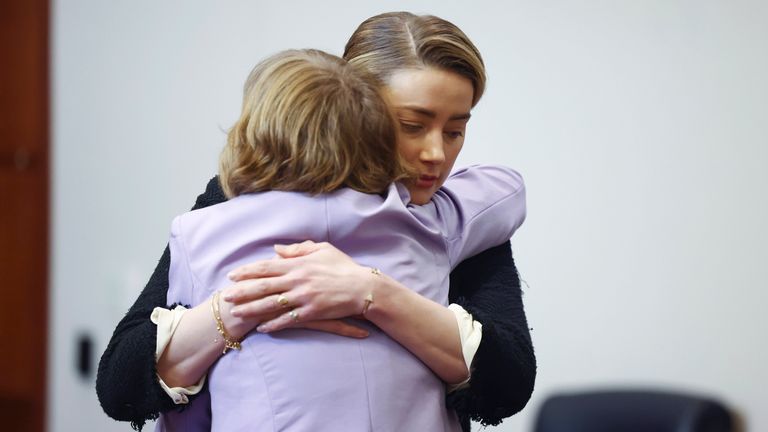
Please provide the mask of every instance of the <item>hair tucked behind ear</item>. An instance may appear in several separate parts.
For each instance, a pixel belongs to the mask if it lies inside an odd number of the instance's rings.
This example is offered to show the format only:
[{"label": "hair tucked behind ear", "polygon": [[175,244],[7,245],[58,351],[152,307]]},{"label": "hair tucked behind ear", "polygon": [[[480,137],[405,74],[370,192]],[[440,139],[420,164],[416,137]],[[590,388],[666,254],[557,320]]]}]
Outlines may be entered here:
[{"label": "hair tucked behind ear", "polygon": [[474,89],[473,106],[477,104],[484,92],[486,83],[486,74],[484,64],[480,53],[470,40],[457,26],[441,18],[427,15],[419,16],[406,12],[394,12],[377,15],[366,20],[355,31],[347,43],[343,57],[350,62],[376,77],[382,84],[386,85],[390,77],[398,70],[413,68],[433,67],[453,72],[465,77],[471,81]]},{"label": "hair tucked behind ear", "polygon": [[394,123],[386,105],[378,91],[376,80],[358,71],[342,59],[318,50],[292,50],[279,53],[259,63],[250,74],[245,85],[241,116],[229,132],[220,160],[220,182],[228,198],[246,193],[270,190],[300,191],[314,194],[329,192],[344,186],[366,193],[381,193],[392,182],[406,176],[406,170],[397,153]]}]

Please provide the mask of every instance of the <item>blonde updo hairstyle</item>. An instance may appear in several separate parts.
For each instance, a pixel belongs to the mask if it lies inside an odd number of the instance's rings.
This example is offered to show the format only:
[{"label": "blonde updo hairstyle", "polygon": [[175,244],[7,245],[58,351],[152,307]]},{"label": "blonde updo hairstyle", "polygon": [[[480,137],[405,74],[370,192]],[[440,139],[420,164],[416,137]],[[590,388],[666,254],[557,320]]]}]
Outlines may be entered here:
[{"label": "blonde updo hairstyle", "polygon": [[397,153],[394,123],[385,103],[378,91],[378,82],[350,65],[345,60],[318,50],[288,50],[270,57],[256,65],[245,83],[241,116],[228,133],[227,142],[221,154],[219,167],[220,183],[228,199],[242,194],[271,190],[306,192],[312,194],[331,192],[341,187],[349,187],[365,193],[381,193],[391,183],[406,176],[406,171]]},{"label": "blonde updo hairstyle", "polygon": [[366,20],[356,29],[346,45],[343,57],[352,64],[359,67],[377,78],[382,85],[387,85],[390,77],[399,70],[432,67],[455,73],[472,81],[474,91],[472,107],[476,105],[484,93],[486,82],[485,66],[478,50],[465,34],[456,26],[448,21],[434,16],[426,15],[419,16],[406,12],[394,12],[377,15]]}]

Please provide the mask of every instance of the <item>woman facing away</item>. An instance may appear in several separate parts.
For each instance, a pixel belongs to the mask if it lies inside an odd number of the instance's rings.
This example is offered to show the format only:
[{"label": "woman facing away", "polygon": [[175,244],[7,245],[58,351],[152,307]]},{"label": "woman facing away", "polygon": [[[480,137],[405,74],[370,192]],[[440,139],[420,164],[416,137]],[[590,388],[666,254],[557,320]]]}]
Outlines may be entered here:
[{"label": "woman facing away", "polygon": [[[535,361],[520,297],[519,283],[507,242],[467,260],[451,274],[450,301],[460,304],[449,307],[416,294],[405,284],[383,277],[376,280],[387,287],[376,301],[380,312],[388,312],[377,323],[383,332],[413,354],[445,382],[454,383],[466,379],[467,369],[456,317],[476,330],[482,324],[482,340],[471,363],[472,375],[467,387],[448,393],[448,406],[458,414],[466,431],[470,418],[492,425],[522,409],[531,395],[535,374]],[[478,51],[460,30],[448,22],[435,17],[419,17],[404,12],[374,16],[359,26],[347,45],[344,58],[377,77],[398,126],[397,140],[401,156],[422,172],[416,180],[405,184],[413,204],[426,204],[443,183],[460,148],[469,110],[477,103],[484,90],[485,74]],[[225,318],[227,309],[237,318],[277,335],[286,327],[312,328],[355,337],[366,335],[345,322],[328,318],[347,310],[352,316],[361,312],[354,309],[348,291],[370,282],[371,271],[329,244],[306,243],[277,249],[281,260],[261,260],[236,270],[232,276],[236,283],[225,291],[222,307]],[[195,397],[200,386],[192,377],[206,371],[221,354],[221,350],[180,374],[160,375],[171,384],[172,389],[156,376],[156,342],[167,342],[169,328],[156,325],[149,319],[154,307],[167,307],[169,253],[167,249],[146,288],[116,329],[100,364],[97,389],[104,410],[114,418],[131,421],[135,426]],[[302,299],[298,323],[285,313],[274,316],[274,296],[278,291],[287,297],[303,290],[314,294]],[[471,97],[465,110],[447,111],[441,99],[457,82],[471,85]],[[216,179],[212,180],[194,208],[206,207],[226,200]],[[473,316],[452,313],[452,309],[467,309]],[[199,349],[209,349],[212,343],[200,340]],[[399,307],[386,309],[387,300]]]},{"label": "woman facing away", "polygon": [[[162,378],[199,379],[204,371],[188,371],[206,351],[240,351],[218,358],[208,372],[211,411],[197,403],[181,414],[161,416],[159,430],[274,431],[459,431],[458,417],[444,403],[445,383],[422,361],[384,333],[390,311],[396,307],[380,279],[404,280],[415,293],[440,305],[448,305],[448,273],[455,264],[481,250],[508,240],[525,217],[525,194],[519,174],[505,167],[471,167],[452,174],[425,205],[411,205],[410,190],[395,180],[413,181],[399,165],[393,121],[373,82],[363,79],[342,59],[317,51],[286,51],[258,63],[246,82],[242,116],[231,130],[222,155],[219,176],[229,201],[175,217],[172,226],[168,302],[196,305],[181,320],[160,356],[157,369]],[[298,328],[270,334],[270,322],[259,324],[255,333],[252,320],[236,318],[221,304],[219,289],[227,296],[228,272],[255,259],[270,259],[277,242],[296,242],[305,239],[330,242],[368,267],[367,282],[344,290],[336,308],[312,319],[339,319],[359,313],[371,322],[362,341]],[[312,301],[312,291],[266,288],[265,305],[282,319],[299,322]],[[455,77],[443,99],[444,107],[458,116],[468,115],[473,93],[470,81]],[[455,384],[468,375],[469,365],[433,364]],[[200,341],[208,341],[211,350],[198,350]],[[443,172],[434,170],[429,173],[439,178]]]}]

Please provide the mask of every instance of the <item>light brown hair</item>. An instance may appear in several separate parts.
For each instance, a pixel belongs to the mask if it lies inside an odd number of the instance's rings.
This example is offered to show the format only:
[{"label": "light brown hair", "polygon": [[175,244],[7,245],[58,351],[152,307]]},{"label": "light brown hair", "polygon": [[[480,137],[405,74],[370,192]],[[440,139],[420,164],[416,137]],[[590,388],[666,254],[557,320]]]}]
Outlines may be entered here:
[{"label": "light brown hair", "polygon": [[227,141],[220,158],[219,170],[221,187],[228,198],[242,194],[270,190],[307,192],[312,194],[330,192],[344,186],[366,193],[381,193],[391,183],[404,177],[406,172],[397,152],[394,123],[385,103],[378,91],[376,80],[362,73],[340,58],[318,50],[290,50],[278,53],[257,64],[245,83],[241,116],[228,133]]},{"label": "light brown hair", "polygon": [[470,40],[458,27],[446,20],[430,15],[419,16],[406,12],[392,12],[377,15],[366,20],[359,26],[347,42],[343,57],[350,62],[376,77],[382,85],[387,85],[389,78],[398,70],[414,68],[433,67],[456,73],[470,80],[474,87],[473,106],[477,104],[484,92],[486,83],[486,74],[484,64],[480,53]]}]

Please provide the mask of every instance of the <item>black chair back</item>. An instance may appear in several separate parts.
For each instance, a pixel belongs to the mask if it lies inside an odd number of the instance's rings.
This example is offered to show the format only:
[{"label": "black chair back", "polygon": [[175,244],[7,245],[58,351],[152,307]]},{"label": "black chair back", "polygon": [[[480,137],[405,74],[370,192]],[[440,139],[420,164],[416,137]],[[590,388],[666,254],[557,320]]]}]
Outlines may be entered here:
[{"label": "black chair back", "polygon": [[547,399],[540,409],[536,423],[535,432],[732,432],[733,426],[731,415],[723,405],[712,399],[698,396],[651,391],[616,390],[556,395]]}]

